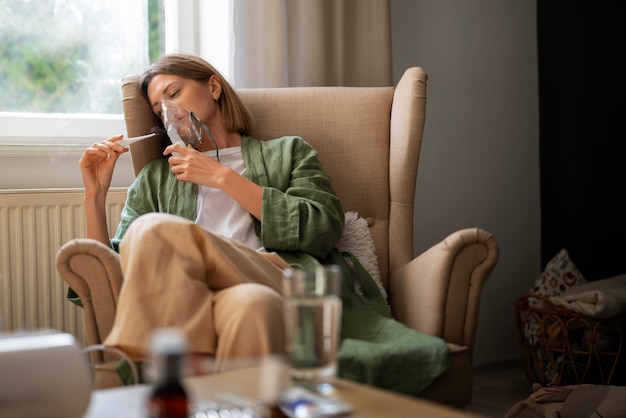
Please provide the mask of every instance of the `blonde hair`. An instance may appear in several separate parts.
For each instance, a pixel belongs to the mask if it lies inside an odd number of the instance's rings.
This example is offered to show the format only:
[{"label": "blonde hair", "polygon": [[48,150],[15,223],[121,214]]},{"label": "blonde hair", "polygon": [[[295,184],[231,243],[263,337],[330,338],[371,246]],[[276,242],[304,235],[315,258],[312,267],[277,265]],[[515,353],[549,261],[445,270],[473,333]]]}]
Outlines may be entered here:
[{"label": "blonde hair", "polygon": [[144,97],[149,102],[147,93],[148,87],[154,76],[161,74],[168,74],[205,82],[213,75],[217,77],[222,88],[222,93],[219,98],[218,102],[226,129],[231,132],[237,132],[243,135],[249,135],[252,128],[252,120],[249,112],[235,91],[219,72],[210,64],[198,56],[182,53],[171,53],[163,56],[149,66],[147,70],[140,76],[139,84]]}]

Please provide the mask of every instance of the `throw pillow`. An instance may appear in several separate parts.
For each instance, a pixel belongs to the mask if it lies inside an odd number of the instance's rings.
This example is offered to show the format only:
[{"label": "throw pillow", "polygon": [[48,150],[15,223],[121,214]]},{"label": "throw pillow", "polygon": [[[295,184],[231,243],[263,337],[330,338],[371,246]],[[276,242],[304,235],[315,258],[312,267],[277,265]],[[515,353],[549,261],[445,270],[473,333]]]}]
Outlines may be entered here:
[{"label": "throw pillow", "polygon": [[350,211],[345,213],[345,225],[343,233],[335,245],[337,249],[343,252],[348,252],[355,256],[360,263],[375,281],[386,303],[388,299],[386,290],[382,282],[376,252],[375,245],[371,236],[367,220],[359,216],[357,212]]},{"label": "throw pillow", "polygon": [[[553,259],[549,261],[541,275],[536,279],[533,286],[528,293],[536,293],[548,298],[560,295],[560,294],[567,289],[587,282],[575,265],[570,259],[567,251],[563,248]],[[540,307],[543,303],[539,299],[532,298],[528,301],[530,306]]]}]

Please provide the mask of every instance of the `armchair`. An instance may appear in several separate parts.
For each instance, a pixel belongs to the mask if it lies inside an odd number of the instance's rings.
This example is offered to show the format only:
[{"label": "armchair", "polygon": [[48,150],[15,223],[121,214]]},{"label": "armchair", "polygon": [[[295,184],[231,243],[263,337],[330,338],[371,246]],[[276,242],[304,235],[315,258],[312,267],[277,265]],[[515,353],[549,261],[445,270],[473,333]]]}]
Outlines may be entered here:
[{"label": "armchair", "polygon": [[[390,307],[395,318],[420,332],[442,337],[448,344],[452,352],[449,369],[419,396],[439,402],[461,407],[469,403],[472,396],[472,359],[482,288],[498,260],[499,246],[491,234],[479,228],[464,229],[453,233],[416,258],[413,253],[413,224],[415,187],[425,116],[427,74],[420,68],[408,68],[396,87],[330,87],[247,89],[238,91],[254,118],[254,137],[264,139],[287,135],[300,135],[317,149],[323,163],[331,175],[334,187],[347,211],[354,211],[367,220],[375,246],[382,280],[388,292]],[[62,246],[57,257],[58,271],[69,286],[80,296],[84,309],[88,344],[100,344],[112,328],[118,295],[123,278],[117,253],[97,242],[87,239],[75,239]],[[159,122],[141,95],[136,76],[127,76],[122,85],[125,121],[129,137],[146,134]],[[150,160],[161,157],[160,141],[149,139],[130,145],[135,175]]]}]

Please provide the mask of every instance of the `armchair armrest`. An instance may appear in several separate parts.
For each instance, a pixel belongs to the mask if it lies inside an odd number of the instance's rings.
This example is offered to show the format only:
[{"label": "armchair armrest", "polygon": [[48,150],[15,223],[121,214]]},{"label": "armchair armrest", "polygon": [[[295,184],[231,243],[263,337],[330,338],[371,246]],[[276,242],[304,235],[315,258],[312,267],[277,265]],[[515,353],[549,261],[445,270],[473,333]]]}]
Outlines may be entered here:
[{"label": "armchair armrest", "polygon": [[88,345],[101,344],[112,328],[118,297],[123,279],[119,256],[114,250],[95,240],[82,238],[69,241],[60,248],[56,258],[57,268],[62,278],[79,297],[84,310],[85,328]]},{"label": "armchair armrest", "polygon": [[401,322],[422,333],[438,336],[447,342],[468,347],[471,359],[475,338],[482,288],[498,260],[499,250],[497,242],[491,234],[479,228],[470,228],[455,232],[405,265],[393,271],[390,278],[389,297],[393,315]]}]

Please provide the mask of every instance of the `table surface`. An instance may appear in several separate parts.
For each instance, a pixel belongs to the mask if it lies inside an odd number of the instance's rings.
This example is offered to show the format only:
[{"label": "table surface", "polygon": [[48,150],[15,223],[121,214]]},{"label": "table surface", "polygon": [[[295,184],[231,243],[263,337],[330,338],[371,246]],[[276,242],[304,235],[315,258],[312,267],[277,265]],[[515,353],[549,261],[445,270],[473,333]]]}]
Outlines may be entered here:
[{"label": "table surface", "polygon": [[[403,395],[342,379],[336,379],[334,386],[334,390],[330,397],[350,404],[354,410],[348,416],[357,418],[380,417],[401,417],[420,416],[432,418],[479,418],[479,415],[441,405],[417,398]],[[192,402],[214,399],[216,395],[232,393],[251,399],[270,399],[277,390],[281,390],[281,379],[268,379],[260,367],[251,367],[217,374],[189,377],[185,379],[184,383]],[[146,417],[146,401],[151,389],[151,385],[137,385],[133,386],[93,391],[87,412],[83,418],[108,418],[112,417],[141,418]],[[274,410],[271,415],[278,418],[283,415]]]}]

